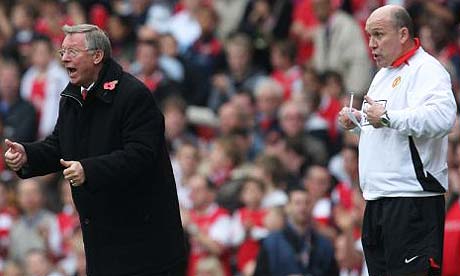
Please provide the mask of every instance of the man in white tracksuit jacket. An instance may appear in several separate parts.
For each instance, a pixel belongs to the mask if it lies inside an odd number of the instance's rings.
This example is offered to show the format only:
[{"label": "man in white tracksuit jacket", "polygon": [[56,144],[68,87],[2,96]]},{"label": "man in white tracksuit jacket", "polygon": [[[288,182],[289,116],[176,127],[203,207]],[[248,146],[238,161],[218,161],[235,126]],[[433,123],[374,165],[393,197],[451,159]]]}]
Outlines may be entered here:
[{"label": "man in white tracksuit jacket", "polygon": [[366,21],[366,30],[370,39],[369,44],[373,57],[380,69],[372,81],[361,110],[343,108],[339,115],[339,121],[344,128],[351,129],[357,127],[350,118],[352,113],[360,122],[359,163],[361,189],[367,202],[363,226],[362,240],[366,261],[370,275],[441,275],[444,221],[444,194],[447,189],[447,136],[454,124],[457,109],[448,73],[439,62],[420,47],[420,42],[414,35],[412,21],[406,10],[402,6],[388,5],[375,10]]}]

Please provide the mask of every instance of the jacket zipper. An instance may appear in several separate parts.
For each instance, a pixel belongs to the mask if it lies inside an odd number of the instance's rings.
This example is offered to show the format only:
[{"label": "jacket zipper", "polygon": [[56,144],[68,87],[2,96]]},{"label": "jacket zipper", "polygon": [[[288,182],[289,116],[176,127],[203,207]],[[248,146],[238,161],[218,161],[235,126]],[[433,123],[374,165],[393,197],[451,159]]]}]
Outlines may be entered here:
[{"label": "jacket zipper", "polygon": [[68,97],[73,99],[79,103],[81,107],[83,107],[83,103],[77,98],[76,97],[69,94],[62,93],[61,95],[64,96]]}]

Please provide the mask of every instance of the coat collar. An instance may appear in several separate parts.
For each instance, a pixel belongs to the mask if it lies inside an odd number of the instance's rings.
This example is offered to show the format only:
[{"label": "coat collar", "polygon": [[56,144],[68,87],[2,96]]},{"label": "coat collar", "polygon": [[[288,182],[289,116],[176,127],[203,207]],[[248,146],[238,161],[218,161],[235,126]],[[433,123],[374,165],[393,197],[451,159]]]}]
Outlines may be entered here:
[{"label": "coat collar", "polygon": [[[105,62],[93,87],[89,90],[88,95],[93,94],[94,97],[108,104],[112,102],[114,94],[118,89],[118,85],[115,85],[119,82],[123,72],[122,67],[116,62],[112,59],[110,59]],[[69,82],[67,86],[60,95],[63,96],[67,96],[72,98],[78,101],[82,106],[84,101],[82,99],[80,86],[75,85]],[[107,84],[115,83],[113,82],[116,81],[114,87],[107,86]]]}]

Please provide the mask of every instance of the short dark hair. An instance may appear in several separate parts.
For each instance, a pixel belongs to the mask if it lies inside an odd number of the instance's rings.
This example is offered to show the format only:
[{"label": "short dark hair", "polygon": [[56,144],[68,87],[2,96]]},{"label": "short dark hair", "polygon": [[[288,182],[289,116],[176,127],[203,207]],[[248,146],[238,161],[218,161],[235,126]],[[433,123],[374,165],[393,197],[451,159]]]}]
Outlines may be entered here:
[{"label": "short dark hair", "polygon": [[399,8],[394,11],[392,18],[394,22],[395,27],[399,29],[405,27],[408,29],[409,34],[410,38],[414,38],[415,34],[414,33],[414,28],[412,19],[406,9],[402,8]]}]

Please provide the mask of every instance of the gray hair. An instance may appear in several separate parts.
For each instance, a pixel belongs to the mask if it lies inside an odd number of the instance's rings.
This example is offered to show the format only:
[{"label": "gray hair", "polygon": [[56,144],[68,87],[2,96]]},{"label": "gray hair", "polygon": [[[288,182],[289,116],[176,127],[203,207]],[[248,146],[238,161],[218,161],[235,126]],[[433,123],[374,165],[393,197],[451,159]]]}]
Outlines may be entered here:
[{"label": "gray hair", "polygon": [[263,94],[268,94],[273,95],[281,99],[283,96],[283,87],[277,82],[271,78],[267,77],[261,77],[257,82],[254,90],[254,94],[256,98],[262,95]]},{"label": "gray hair", "polygon": [[302,117],[302,119],[306,119],[308,114],[308,109],[302,104],[293,100],[289,100],[291,101],[284,102],[281,106],[278,113],[278,118],[281,119],[283,118],[289,109],[290,108],[295,108],[295,109]]},{"label": "gray hair", "polygon": [[105,32],[95,25],[87,24],[81,24],[77,25],[72,25],[74,26],[65,25],[61,28],[66,35],[78,33],[84,33],[86,41],[86,48],[93,50],[102,50],[104,54],[103,57],[103,61],[108,60],[112,55],[112,51],[110,41],[108,37]]},{"label": "gray hair", "polygon": [[408,30],[409,36],[410,38],[414,38],[414,28],[413,24],[412,19],[407,11],[407,10],[402,7],[397,7],[392,14],[392,19],[393,23],[397,29],[402,29],[400,28],[406,27]]}]

